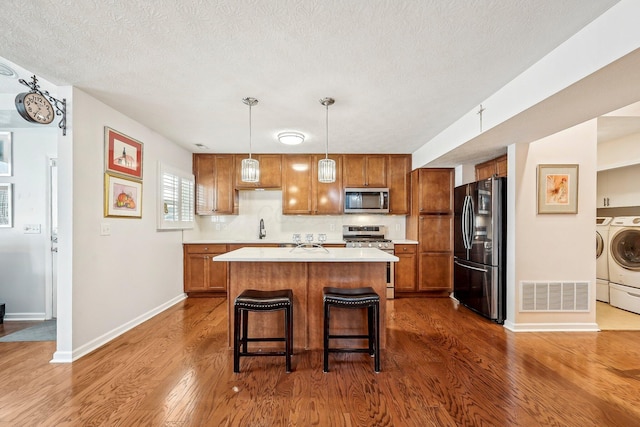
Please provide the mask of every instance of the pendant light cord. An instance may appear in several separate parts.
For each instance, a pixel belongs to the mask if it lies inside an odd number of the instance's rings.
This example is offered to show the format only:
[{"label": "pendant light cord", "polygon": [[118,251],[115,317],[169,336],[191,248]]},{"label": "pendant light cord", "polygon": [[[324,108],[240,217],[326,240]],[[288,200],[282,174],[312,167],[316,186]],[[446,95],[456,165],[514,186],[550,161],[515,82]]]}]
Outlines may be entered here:
[{"label": "pendant light cord", "polygon": [[250,102],[249,104],[249,159],[253,158],[252,157],[252,116],[251,112],[252,106]]},{"label": "pendant light cord", "polygon": [[329,105],[327,102],[326,107],[326,157],[324,158],[328,159],[328,151],[329,133],[329,118],[328,113]]}]

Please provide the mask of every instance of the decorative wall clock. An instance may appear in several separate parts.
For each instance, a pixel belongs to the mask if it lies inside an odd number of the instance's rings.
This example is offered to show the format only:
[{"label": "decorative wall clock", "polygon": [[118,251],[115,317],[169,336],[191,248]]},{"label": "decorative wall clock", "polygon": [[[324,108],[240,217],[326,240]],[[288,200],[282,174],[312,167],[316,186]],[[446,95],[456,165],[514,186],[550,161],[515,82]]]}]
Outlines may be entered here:
[{"label": "decorative wall clock", "polygon": [[48,91],[41,91],[36,76],[33,74],[31,83],[19,78],[20,83],[30,88],[30,91],[18,94],[15,99],[15,105],[18,112],[28,122],[46,125],[52,123],[56,116],[61,116],[58,126],[63,131],[63,135],[66,135],[66,99],[59,100],[50,95]]},{"label": "decorative wall clock", "polygon": [[15,99],[16,108],[19,114],[26,120],[33,123],[45,124],[49,124],[55,119],[55,113],[52,105],[43,95],[37,92],[25,92],[17,95]]}]

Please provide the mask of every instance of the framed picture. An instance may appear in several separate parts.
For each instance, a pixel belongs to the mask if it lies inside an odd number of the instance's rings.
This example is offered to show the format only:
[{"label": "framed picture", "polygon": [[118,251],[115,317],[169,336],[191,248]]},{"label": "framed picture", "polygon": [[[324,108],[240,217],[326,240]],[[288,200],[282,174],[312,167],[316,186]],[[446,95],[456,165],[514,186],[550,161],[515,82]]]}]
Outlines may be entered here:
[{"label": "framed picture", "polygon": [[9,228],[13,226],[12,219],[12,183],[0,183],[0,228]]},{"label": "framed picture", "polygon": [[0,176],[12,176],[12,132],[0,132]]},{"label": "framed picture", "polygon": [[578,164],[539,164],[537,171],[537,190],[538,194],[537,209],[537,214],[576,214],[578,211]]},{"label": "framed picture", "polygon": [[122,134],[108,127],[105,127],[105,161],[106,159],[105,171],[114,173],[142,180],[143,150],[143,143]]},{"label": "framed picture", "polygon": [[142,183],[140,182],[108,174],[105,174],[105,186],[104,195],[105,199],[104,206],[104,217],[121,217],[142,218]]}]

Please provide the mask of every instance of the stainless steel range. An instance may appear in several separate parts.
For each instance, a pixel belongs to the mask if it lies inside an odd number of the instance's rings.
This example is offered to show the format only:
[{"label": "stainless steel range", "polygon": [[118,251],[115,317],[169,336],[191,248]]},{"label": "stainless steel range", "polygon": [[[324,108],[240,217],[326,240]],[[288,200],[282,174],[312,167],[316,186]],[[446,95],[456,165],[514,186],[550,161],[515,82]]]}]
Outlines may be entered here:
[{"label": "stainless steel range", "polygon": [[[380,225],[370,225],[366,226],[354,225],[343,225],[343,239],[346,243],[346,248],[376,248],[388,253],[394,254],[394,247],[393,242],[385,237],[386,231],[386,226]],[[394,285],[394,263],[391,262],[387,264],[387,295],[387,299],[393,299],[395,294]]]},{"label": "stainless steel range", "polygon": [[343,238],[346,243],[346,247],[351,248],[370,247],[393,252],[393,245],[391,240],[385,238],[386,226],[378,226],[380,225],[367,226],[343,225]]}]

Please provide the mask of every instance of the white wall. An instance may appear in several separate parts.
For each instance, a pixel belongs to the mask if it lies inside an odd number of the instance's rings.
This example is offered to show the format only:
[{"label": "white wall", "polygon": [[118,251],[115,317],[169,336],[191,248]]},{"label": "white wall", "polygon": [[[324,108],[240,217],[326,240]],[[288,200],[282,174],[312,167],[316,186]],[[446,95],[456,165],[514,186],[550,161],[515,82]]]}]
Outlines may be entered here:
[{"label": "white wall", "polygon": [[[596,208],[594,195],[596,188],[597,120],[593,120],[563,131],[530,144],[520,144],[509,147],[509,192],[510,204],[508,218],[509,253],[508,258],[508,320],[504,326],[514,330],[595,330],[595,274],[594,239]],[[590,283],[590,312],[560,313],[541,313],[519,312],[520,299],[519,287],[520,281],[585,281]],[[537,214],[537,168],[539,164],[579,164],[578,214]]]},{"label": "white wall", "polygon": [[[43,320],[45,316],[45,284],[48,271],[47,265],[51,253],[47,229],[48,219],[48,201],[47,187],[49,170],[48,159],[56,157],[57,147],[57,127],[43,127],[36,129],[1,129],[12,132],[13,148],[13,176],[0,178],[1,183],[13,183],[13,228],[0,228],[0,295],[0,301],[6,304],[6,320]],[[28,224],[40,226],[40,234],[24,234],[23,227]]]},{"label": "white wall", "polygon": [[[604,142],[598,144],[597,152],[598,158],[598,171],[604,171],[627,166],[640,164],[640,133],[633,133],[620,138]],[[640,120],[640,116],[637,120]]]},{"label": "white wall", "polygon": [[330,241],[342,241],[342,225],[386,225],[388,230],[388,238],[395,239],[405,239],[405,216],[379,215],[286,215],[282,214],[282,191],[240,191],[239,198],[239,215],[196,216],[197,227],[193,230],[184,232],[185,241],[208,240],[245,241],[258,241],[259,219],[264,219],[267,237],[264,241],[291,242],[293,233],[301,233],[303,238],[305,233],[313,233],[316,240],[318,233],[325,233]]},{"label": "white wall", "polygon": [[[71,310],[71,317],[68,312],[58,314],[63,318],[62,328],[71,327],[71,356],[64,338],[59,340],[57,355],[64,359],[75,359],[90,351],[163,309],[183,298],[182,273],[182,231],[156,231],[156,168],[159,160],[186,171],[191,171],[191,153],[74,87],[72,98],[72,133],[61,143],[60,152],[60,223],[61,294],[60,310]],[[144,143],[142,207],[142,218],[104,218],[103,194],[104,188],[104,129],[105,125]],[[110,225],[111,236],[100,236],[102,222]]]}]

